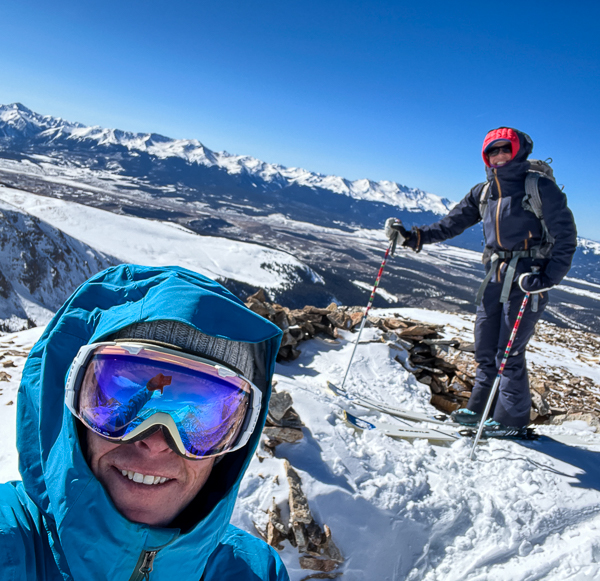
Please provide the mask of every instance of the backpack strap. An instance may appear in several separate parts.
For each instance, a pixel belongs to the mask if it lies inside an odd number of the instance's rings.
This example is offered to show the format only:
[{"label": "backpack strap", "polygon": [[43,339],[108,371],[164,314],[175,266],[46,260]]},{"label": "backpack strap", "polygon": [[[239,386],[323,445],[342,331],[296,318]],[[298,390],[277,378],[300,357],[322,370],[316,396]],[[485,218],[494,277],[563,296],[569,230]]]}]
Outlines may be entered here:
[{"label": "backpack strap", "polygon": [[490,183],[488,180],[484,185],[480,194],[479,205],[479,209],[480,217],[483,221],[484,216],[484,212],[486,211],[488,204],[488,200],[490,193]]},{"label": "backpack strap", "polygon": [[490,258],[490,264],[489,269],[486,275],[479,288],[476,296],[475,303],[478,307],[481,304],[483,297],[484,292],[493,275],[496,264],[499,259],[499,254],[493,253]]},{"label": "backpack strap", "polygon": [[[555,240],[549,232],[543,217],[542,203],[538,183],[541,173],[531,169],[527,174],[525,180],[525,196],[523,200],[523,208],[535,214],[541,224],[543,232],[542,244],[523,251],[495,251],[490,258],[490,268],[479,289],[475,301],[477,305],[481,304],[485,290],[492,277],[496,264],[500,260],[509,260],[501,293],[500,302],[504,304],[508,299],[519,258],[548,258]],[[483,219],[484,214],[487,209],[491,187],[489,182],[485,182],[480,195],[479,206],[480,217]]]},{"label": "backpack strap", "polygon": [[535,171],[529,171],[526,176],[525,181],[525,191],[526,195],[523,201],[523,207],[533,212],[540,222],[543,230],[543,245],[553,246],[555,239],[549,232],[543,217],[542,203],[538,183],[541,174]]}]

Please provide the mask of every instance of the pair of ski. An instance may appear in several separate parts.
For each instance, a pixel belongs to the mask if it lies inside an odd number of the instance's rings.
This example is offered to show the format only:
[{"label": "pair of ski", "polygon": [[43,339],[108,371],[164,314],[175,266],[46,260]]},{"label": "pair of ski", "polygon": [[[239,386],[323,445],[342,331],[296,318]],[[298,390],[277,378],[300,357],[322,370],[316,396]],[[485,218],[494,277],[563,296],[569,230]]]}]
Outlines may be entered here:
[{"label": "pair of ski", "polygon": [[[373,411],[377,411],[395,417],[404,422],[404,426],[357,416],[344,408],[344,420],[353,427],[360,430],[377,430],[390,437],[404,439],[425,439],[435,442],[451,442],[464,437],[473,437],[476,433],[476,428],[469,428],[453,422],[431,417],[425,414],[406,410],[385,404],[364,396],[352,395],[341,389],[331,382],[327,382],[328,389],[336,395],[344,398],[350,403]],[[532,432],[528,432],[527,439],[534,439],[536,435]],[[426,424],[435,427],[426,427]]]}]

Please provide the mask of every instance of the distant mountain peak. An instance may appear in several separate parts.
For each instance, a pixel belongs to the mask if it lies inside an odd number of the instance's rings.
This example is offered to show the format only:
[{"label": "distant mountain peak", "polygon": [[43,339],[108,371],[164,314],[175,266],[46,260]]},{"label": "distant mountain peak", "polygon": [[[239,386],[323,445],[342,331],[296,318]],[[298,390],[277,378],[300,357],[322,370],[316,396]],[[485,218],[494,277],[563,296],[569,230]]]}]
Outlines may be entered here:
[{"label": "distant mountain peak", "polygon": [[246,155],[235,155],[225,151],[216,152],[209,149],[196,139],[173,139],[154,133],[138,133],[68,122],[61,119],[37,114],[20,103],[0,106],[0,147],[3,140],[35,140],[36,145],[58,147],[76,143],[98,147],[123,147],[131,152],[140,151],[161,159],[180,158],[188,163],[209,167],[217,167],[232,175],[246,174],[255,182],[262,182],[270,189],[283,189],[292,185],[326,190],[355,199],[387,204],[406,211],[428,211],[442,216],[455,205],[451,200],[390,181],[375,181],[364,178],[352,181],[340,176],[326,175],[299,168],[268,163]]},{"label": "distant mountain peak", "polygon": [[25,113],[33,114],[33,112],[28,108],[22,104],[17,102],[15,102],[5,107]]}]

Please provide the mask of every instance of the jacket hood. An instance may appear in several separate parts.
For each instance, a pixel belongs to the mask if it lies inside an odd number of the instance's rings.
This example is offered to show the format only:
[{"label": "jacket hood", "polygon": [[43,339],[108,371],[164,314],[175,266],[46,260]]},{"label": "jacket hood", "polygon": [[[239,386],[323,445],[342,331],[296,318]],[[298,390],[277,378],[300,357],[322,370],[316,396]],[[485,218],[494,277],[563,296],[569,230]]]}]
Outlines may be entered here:
[{"label": "jacket hood", "polygon": [[[528,135],[518,130],[511,128],[502,127],[491,131],[486,135],[482,149],[482,154],[486,167],[486,175],[488,181],[492,181],[495,175],[501,182],[508,183],[524,183],[524,179],[530,167],[528,158],[533,149],[533,141]],[[518,148],[513,145],[513,157],[510,161],[503,165],[498,167],[491,167],[484,152],[490,144],[500,139],[508,139],[513,144],[514,140],[518,140]]]},{"label": "jacket hood", "polygon": [[513,161],[524,162],[531,153],[533,149],[533,141],[527,134],[513,128],[505,127],[501,127],[496,129],[489,131],[484,139],[482,150],[482,157],[486,167],[491,168],[486,152],[486,149],[498,141],[502,141],[506,140],[510,142],[512,147],[512,160],[505,165],[511,164]]},{"label": "jacket hood", "polygon": [[[242,302],[217,283],[199,274],[177,267],[151,267],[121,265],[99,273],[78,288],[54,317],[32,350],[25,366],[18,397],[17,442],[20,470],[26,492],[41,512],[58,567],[66,578],[71,575],[73,579],[126,581],[130,578],[143,551],[161,549],[155,559],[152,580],[171,579],[174,570],[180,580],[199,579],[207,560],[225,533],[236,499],[241,479],[258,444],[266,416],[275,361],[281,338],[280,329],[244,306]],[[65,381],[72,361],[82,345],[98,341],[133,323],[172,319],[191,326],[207,335],[253,344],[256,364],[254,382],[264,395],[260,418],[249,443],[240,450],[226,455],[215,465],[205,486],[176,521],[179,528],[162,528],[131,522],[118,512],[107,493],[88,467],[79,442],[76,421],[64,404]]]}]

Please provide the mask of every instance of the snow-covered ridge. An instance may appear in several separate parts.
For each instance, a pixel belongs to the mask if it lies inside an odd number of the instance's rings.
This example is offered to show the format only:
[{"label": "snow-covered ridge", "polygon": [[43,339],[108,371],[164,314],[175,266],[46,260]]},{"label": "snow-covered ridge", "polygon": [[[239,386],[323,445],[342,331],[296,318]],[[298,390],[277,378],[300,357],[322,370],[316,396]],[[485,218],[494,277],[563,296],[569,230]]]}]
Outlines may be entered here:
[{"label": "snow-covered ridge", "polygon": [[600,256],[600,243],[587,239],[581,238],[577,238],[577,246],[582,249],[583,254],[592,254]]},{"label": "snow-covered ridge", "polygon": [[303,283],[323,285],[324,281],[318,273],[288,253],[255,244],[217,237],[200,236],[181,225],[117,214],[68,201],[55,199],[0,186],[0,291],[0,331],[14,331],[26,328],[30,324],[46,324],[68,296],[80,284],[100,270],[119,263],[132,263],[150,265],[179,265],[217,280],[240,283],[276,293],[285,291]]},{"label": "snow-covered ridge", "polygon": [[24,138],[41,140],[49,144],[65,139],[69,141],[94,142],[98,145],[126,147],[131,152],[141,151],[162,159],[178,157],[192,164],[221,168],[232,174],[246,174],[277,188],[298,185],[324,189],[356,199],[383,203],[411,211],[427,211],[444,215],[455,203],[436,195],[388,181],[377,182],[366,179],[351,181],[338,176],[327,176],[299,168],[289,168],[276,164],[270,164],[249,156],[234,155],[225,151],[214,152],[195,139],[171,139],[154,133],[144,134],[104,128],[98,126],[90,127],[49,116],[41,116],[20,104],[0,105],[0,138]]}]

